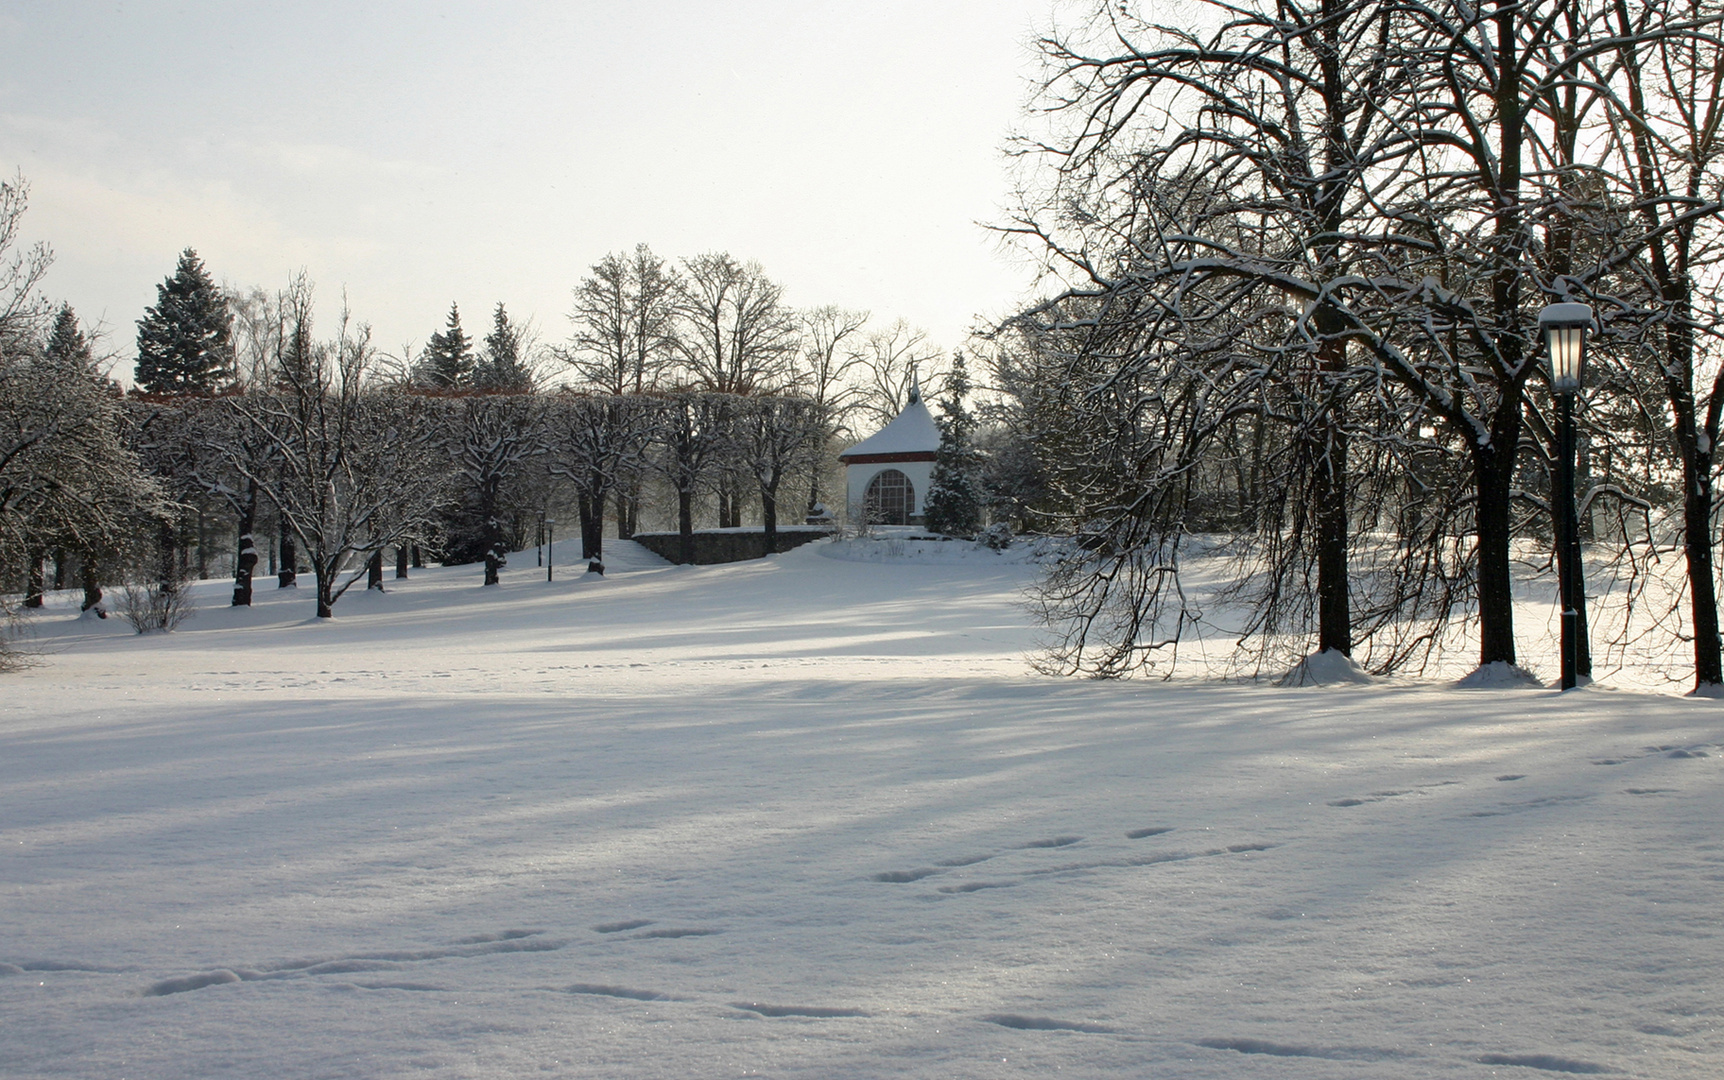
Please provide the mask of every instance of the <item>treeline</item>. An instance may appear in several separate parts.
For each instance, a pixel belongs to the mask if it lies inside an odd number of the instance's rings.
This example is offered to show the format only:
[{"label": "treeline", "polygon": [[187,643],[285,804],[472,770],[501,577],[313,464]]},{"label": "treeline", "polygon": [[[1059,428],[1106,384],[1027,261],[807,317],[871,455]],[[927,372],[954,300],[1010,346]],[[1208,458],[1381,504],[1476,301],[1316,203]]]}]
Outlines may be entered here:
[{"label": "treeline", "polygon": [[[1010,397],[1010,428],[1039,448],[1043,521],[1086,538],[1051,574],[1041,594],[1047,618],[1066,632],[1055,657],[1063,668],[1109,675],[1165,666],[1202,615],[1180,586],[1180,564],[1198,530],[1226,533],[1241,565],[1229,595],[1252,613],[1234,633],[1258,667],[1331,650],[1381,673],[1423,663],[1455,627],[1476,632],[1480,665],[1508,672],[1518,660],[1512,590],[1514,560],[1550,552],[1555,426],[1538,312],[1548,303],[1587,303],[1598,312],[1582,397],[1582,513],[1596,546],[1632,591],[1654,576],[1648,564],[1673,557],[1685,568],[1689,595],[1679,609],[1642,612],[1639,621],[1692,645],[1696,692],[1724,693],[1715,577],[1717,449],[1724,395],[1718,349],[1720,225],[1724,217],[1724,11],[1715,0],[1565,0],[1424,4],[1385,0],[1209,1],[1170,25],[1155,4],[1096,4],[1090,17],[1042,40],[1045,126],[1017,144],[1043,177],[1010,225],[1071,286],[1003,329],[997,381]],[[1626,625],[1614,634],[1620,648],[1653,647]]]},{"label": "treeline", "polygon": [[105,375],[95,342],[69,307],[47,308],[38,294],[48,250],[12,251],[26,190],[18,180],[0,188],[0,254],[12,256],[13,277],[0,283],[0,414],[0,569],[27,606],[40,605],[46,589],[84,586],[86,610],[102,612],[104,592],[119,583],[147,593],[146,615],[170,623],[184,580],[232,570],[235,604],[249,604],[261,568],[289,586],[306,570],[315,577],[317,614],[327,617],[344,591],[362,581],[381,588],[389,558],[400,576],[424,559],[483,564],[485,584],[495,583],[509,553],[533,542],[548,516],[579,530],[583,560],[601,571],[606,518],[627,538],[650,516],[675,522],[688,558],[697,522],[731,528],[756,519],[773,539],[780,523],[824,511],[836,450],[854,424],[872,426],[897,414],[919,376],[933,377],[946,362],[903,322],[874,330],[865,314],[833,307],[794,310],[758,265],[711,253],[670,264],[644,247],[604,258],[575,289],[569,339],[548,346],[497,303],[488,335],[474,342],[454,306],[423,348],[384,352],[344,307],[320,327],[312,283],[302,272],[280,290],[223,291],[189,249],[138,324],[136,386],[127,393]]}]

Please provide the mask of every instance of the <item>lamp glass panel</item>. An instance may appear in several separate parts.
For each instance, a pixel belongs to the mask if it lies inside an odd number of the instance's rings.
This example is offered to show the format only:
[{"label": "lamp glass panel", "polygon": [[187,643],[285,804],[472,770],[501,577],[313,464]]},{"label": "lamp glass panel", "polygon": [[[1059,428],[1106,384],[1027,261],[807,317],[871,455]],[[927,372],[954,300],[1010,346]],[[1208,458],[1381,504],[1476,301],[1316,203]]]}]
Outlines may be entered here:
[{"label": "lamp glass panel", "polygon": [[1584,343],[1585,326],[1556,326],[1547,327],[1547,340],[1551,357],[1553,385],[1558,391],[1571,392],[1579,390],[1581,361]]}]

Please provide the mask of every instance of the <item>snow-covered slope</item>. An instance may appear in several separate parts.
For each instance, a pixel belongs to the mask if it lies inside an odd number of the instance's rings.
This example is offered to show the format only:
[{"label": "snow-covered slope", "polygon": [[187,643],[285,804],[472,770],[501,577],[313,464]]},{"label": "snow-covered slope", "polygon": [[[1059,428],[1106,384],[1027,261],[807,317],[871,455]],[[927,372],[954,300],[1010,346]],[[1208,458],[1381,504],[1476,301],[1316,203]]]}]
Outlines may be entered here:
[{"label": "snow-covered slope", "polygon": [[116,622],[75,621],[64,596],[37,621],[45,662],[0,684],[0,1077],[797,1076],[1531,1077],[1603,1071],[1647,1077],[1716,1076],[1721,1055],[1724,705],[1595,689],[1573,694],[1406,685],[1307,687],[1059,681],[1027,673],[1036,635],[1016,600],[1034,567],[1007,559],[859,552],[821,543],[758,562],[681,568],[616,543],[598,580],[559,545],[557,582],[518,555],[501,588],[480,589],[475,569],[426,570],[381,596],[351,592],[319,626],[307,595],[264,590],[251,611],[224,608],[225,584],[198,586],[205,608],[176,635],[138,638]]}]

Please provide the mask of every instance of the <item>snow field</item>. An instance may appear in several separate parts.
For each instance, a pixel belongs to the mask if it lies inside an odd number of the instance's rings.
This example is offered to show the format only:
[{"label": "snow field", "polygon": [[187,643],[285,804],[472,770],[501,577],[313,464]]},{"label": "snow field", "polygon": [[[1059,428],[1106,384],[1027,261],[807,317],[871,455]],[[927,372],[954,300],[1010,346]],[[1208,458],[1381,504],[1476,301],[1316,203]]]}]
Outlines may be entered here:
[{"label": "snow field", "polygon": [[681,569],[617,543],[602,580],[586,576],[562,544],[556,583],[517,555],[501,589],[479,589],[474,568],[425,570],[381,596],[349,592],[326,625],[311,619],[311,592],[263,589],[253,610],[224,609],[226,583],[199,585],[202,611],[176,635],[136,638],[123,624],[72,619],[67,595],[38,619],[45,663],[4,680],[0,726],[0,1076],[1048,1076],[1294,1077],[1715,1076],[1720,1066],[1723,705],[1598,688],[1571,695],[1411,684],[1285,689],[1240,684],[1060,681],[1026,673],[1036,635],[1016,601],[1034,566],[1016,560],[814,545],[758,562]]}]

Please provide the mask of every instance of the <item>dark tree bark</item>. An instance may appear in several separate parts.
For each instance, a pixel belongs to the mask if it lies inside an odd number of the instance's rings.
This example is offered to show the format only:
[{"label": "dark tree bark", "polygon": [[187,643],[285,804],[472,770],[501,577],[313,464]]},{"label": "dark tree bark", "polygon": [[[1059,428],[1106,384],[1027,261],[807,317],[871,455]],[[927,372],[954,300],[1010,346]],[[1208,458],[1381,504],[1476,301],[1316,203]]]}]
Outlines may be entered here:
[{"label": "dark tree bark", "polygon": [[297,569],[297,553],[294,539],[290,531],[284,523],[281,531],[279,547],[280,551],[280,568],[278,572],[278,588],[296,587]]},{"label": "dark tree bark", "polygon": [[395,575],[397,579],[407,579],[409,575],[409,545],[404,543],[396,546]]},{"label": "dark tree bark", "polygon": [[384,591],[384,584],[383,557],[381,548],[370,555],[367,565],[368,570],[367,585],[368,590]]},{"label": "dark tree bark", "polygon": [[99,562],[93,555],[86,553],[80,562],[80,574],[83,597],[81,611],[97,610],[98,617],[106,618],[106,612],[99,607],[104,595],[100,580],[100,571]]},{"label": "dark tree bark", "polygon": [[767,555],[777,551],[778,525],[777,502],[777,484],[775,483],[769,487],[762,485],[762,515],[765,549]]},{"label": "dark tree bark", "polygon": [[630,489],[619,487],[615,495],[616,515],[619,539],[631,539],[637,530],[639,507],[638,488]]},{"label": "dark tree bark", "polygon": [[259,558],[253,535],[259,494],[259,485],[253,480],[248,484],[246,500],[242,505],[239,523],[239,538],[236,562],[235,586],[231,606],[250,606],[253,598],[253,575]]},{"label": "dark tree bark", "polygon": [[36,609],[42,608],[45,602],[44,595],[45,580],[44,575],[44,565],[46,554],[42,549],[32,549],[28,557],[27,575],[24,604],[25,608]]},{"label": "dark tree bark", "polygon": [[577,499],[577,504],[581,535],[582,559],[590,561],[595,560],[602,560],[602,538],[604,497],[602,493],[581,494]]},{"label": "dark tree bark", "polygon": [[695,558],[693,532],[692,490],[685,488],[678,490],[679,561],[685,564],[694,564]]}]

